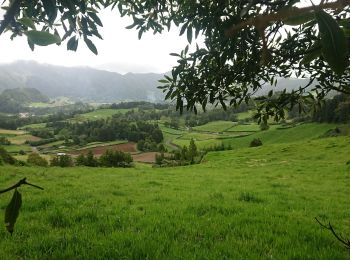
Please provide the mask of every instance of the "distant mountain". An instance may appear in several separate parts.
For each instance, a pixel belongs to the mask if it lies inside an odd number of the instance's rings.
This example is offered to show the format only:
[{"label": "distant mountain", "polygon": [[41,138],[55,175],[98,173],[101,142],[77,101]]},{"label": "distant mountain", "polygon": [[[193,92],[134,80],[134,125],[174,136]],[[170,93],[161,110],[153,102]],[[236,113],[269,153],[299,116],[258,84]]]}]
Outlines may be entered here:
[{"label": "distant mountain", "polygon": [[[144,101],[157,102],[164,100],[164,94],[157,88],[159,79],[163,78],[163,74],[147,73],[128,73],[124,75],[114,72],[95,69],[87,67],[65,67],[42,64],[30,61],[20,61],[8,64],[0,64],[0,91],[5,89],[14,88],[35,88],[48,97],[66,96],[73,100],[105,102],[128,101]],[[276,88],[266,85],[255,94],[258,95],[265,95],[270,89],[281,90],[285,88],[289,91],[307,84],[308,79],[288,79],[280,78]]]},{"label": "distant mountain", "polygon": [[75,100],[89,101],[110,102],[130,100],[160,101],[164,99],[163,93],[157,88],[158,84],[158,80],[162,78],[164,74],[145,73],[147,74],[136,74],[130,73],[123,75],[118,73],[99,70],[87,67],[73,67],[73,68],[49,65],[32,62],[19,61],[11,64],[0,64],[0,91],[9,88],[34,88],[38,90],[49,97],[65,96]]}]

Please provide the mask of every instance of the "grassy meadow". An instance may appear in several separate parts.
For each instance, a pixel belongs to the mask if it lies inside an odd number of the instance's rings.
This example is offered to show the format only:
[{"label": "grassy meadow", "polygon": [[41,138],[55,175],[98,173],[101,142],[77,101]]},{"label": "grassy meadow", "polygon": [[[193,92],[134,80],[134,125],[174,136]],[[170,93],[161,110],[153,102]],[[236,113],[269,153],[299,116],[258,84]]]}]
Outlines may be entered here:
[{"label": "grassy meadow", "polygon": [[[315,222],[314,216],[325,222],[331,221],[337,231],[350,238],[350,214],[348,208],[350,185],[350,137],[308,139],[304,140],[299,132],[301,140],[265,145],[255,148],[245,148],[207,154],[202,164],[184,167],[168,168],[152,168],[140,164],[131,169],[58,168],[12,167],[6,166],[0,167],[0,182],[2,187],[7,187],[17,182],[20,178],[27,177],[30,182],[43,186],[46,190],[42,191],[29,187],[21,187],[23,206],[12,237],[4,229],[0,229],[0,259],[211,259],[346,259],[350,257],[349,251],[343,248],[328,231],[323,229]],[[0,209],[4,210],[11,197],[11,193],[1,194]]]}]

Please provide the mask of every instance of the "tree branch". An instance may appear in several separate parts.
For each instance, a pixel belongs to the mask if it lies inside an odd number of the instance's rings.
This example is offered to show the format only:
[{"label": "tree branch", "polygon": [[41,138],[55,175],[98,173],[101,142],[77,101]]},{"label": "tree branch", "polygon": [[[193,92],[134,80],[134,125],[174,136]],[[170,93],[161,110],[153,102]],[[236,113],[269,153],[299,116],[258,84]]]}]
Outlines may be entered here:
[{"label": "tree branch", "polygon": [[233,25],[225,31],[225,36],[229,37],[233,37],[237,32],[243,29],[248,26],[253,26],[257,28],[268,25],[270,22],[283,21],[294,16],[296,16],[308,13],[312,11],[327,9],[334,9],[332,10],[344,8],[346,5],[350,5],[350,0],[336,0],[338,1],[327,3],[322,3],[318,5],[314,5],[306,7],[301,8],[291,7],[290,8],[281,10],[275,13],[268,14],[255,16],[248,19],[238,24]]},{"label": "tree branch", "polygon": [[17,188],[21,186],[22,185],[28,185],[39,189],[44,190],[43,188],[33,184],[27,182],[25,177],[19,181],[19,182],[12,186],[6,189],[2,190],[0,190],[0,194],[4,193]]},{"label": "tree branch", "polygon": [[0,26],[0,35],[1,35],[8,25],[13,21],[14,21],[15,15],[19,12],[21,3],[21,0],[14,0],[9,7],[7,11],[4,16],[4,19],[1,21]]},{"label": "tree branch", "polygon": [[350,242],[347,238],[346,240],[336,233],[333,227],[329,221],[328,225],[329,226],[327,226],[323,224],[315,217],[315,219],[319,224],[322,227],[326,229],[331,231],[334,236],[335,236],[337,240],[341,242],[345,247],[345,248],[350,249]]}]

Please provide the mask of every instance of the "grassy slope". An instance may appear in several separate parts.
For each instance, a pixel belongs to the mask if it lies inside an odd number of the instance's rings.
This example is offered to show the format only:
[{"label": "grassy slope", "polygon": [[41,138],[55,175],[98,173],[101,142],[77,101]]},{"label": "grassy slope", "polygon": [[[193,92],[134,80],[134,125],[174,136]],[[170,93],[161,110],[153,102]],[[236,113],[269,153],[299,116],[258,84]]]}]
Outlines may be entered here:
[{"label": "grassy slope", "polygon": [[[58,259],[77,258],[115,258],[186,259],[198,258],[205,259],[259,259],[264,258],[283,259],[287,258],[342,259],[349,257],[349,252],[340,246],[328,232],[320,228],[313,218],[317,216],[324,221],[329,220],[345,234],[350,234],[348,203],[350,168],[346,163],[350,158],[350,137],[340,137],[314,140],[304,143],[278,144],[209,154],[202,165],[175,168],[153,169],[144,167],[133,169],[92,169],[84,168],[58,169],[0,167],[0,182],[2,187],[9,186],[25,176],[32,182],[46,187],[43,192],[29,187],[21,188],[23,196],[23,206],[13,237],[0,228],[0,259],[26,258],[31,259],[53,258]],[[0,201],[2,211],[10,198],[11,194],[3,194]]]},{"label": "grassy slope", "polygon": [[262,140],[263,144],[284,143],[300,141],[316,138],[322,135],[328,130],[333,128],[337,125],[331,124],[327,124],[307,123],[292,128],[284,129],[278,129],[275,127],[267,131],[261,131],[245,137],[234,138],[230,139],[223,139],[224,144],[230,144],[233,148],[237,148],[248,147],[251,141],[255,138],[259,138]]},{"label": "grassy slope", "polygon": [[234,126],[235,124],[235,123],[228,121],[215,121],[199,126],[193,127],[194,130],[200,131],[217,132],[223,132],[228,129]]}]

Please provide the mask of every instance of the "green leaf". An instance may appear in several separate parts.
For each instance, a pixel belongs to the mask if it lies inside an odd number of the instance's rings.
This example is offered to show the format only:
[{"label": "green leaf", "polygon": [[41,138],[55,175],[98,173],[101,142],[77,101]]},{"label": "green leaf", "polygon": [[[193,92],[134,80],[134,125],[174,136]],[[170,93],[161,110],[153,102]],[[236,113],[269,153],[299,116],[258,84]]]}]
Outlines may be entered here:
[{"label": "green leaf", "polygon": [[27,42],[31,50],[34,51],[35,45],[28,39],[30,38],[27,38]]},{"label": "green leaf", "polygon": [[192,40],[192,26],[189,26],[187,29],[187,39],[190,44],[191,44]]},{"label": "green leaf", "polygon": [[295,26],[303,24],[308,22],[314,19],[315,17],[314,13],[313,12],[309,12],[304,14],[291,17],[290,17],[283,21],[286,25]]},{"label": "green leaf", "polygon": [[348,65],[347,55],[348,51],[346,38],[343,31],[338,24],[333,18],[332,16],[321,10],[321,11],[316,12],[315,16],[318,23],[319,29],[321,35],[322,53],[323,56],[333,71],[339,75],[343,74],[344,71]]},{"label": "green leaf", "polygon": [[32,19],[31,19],[27,17],[24,17],[20,19],[19,18],[18,22],[25,26],[29,28],[31,28],[35,30],[35,25]]},{"label": "green leaf", "polygon": [[45,31],[40,31],[32,30],[25,33],[30,41],[34,44],[41,46],[45,46],[53,44],[60,43],[61,41],[60,37],[58,36]]},{"label": "green leaf", "polygon": [[22,197],[20,193],[15,189],[13,196],[11,200],[6,209],[5,214],[5,225],[7,230],[12,234],[14,229],[14,226],[18,217],[20,208],[22,204]]},{"label": "green leaf", "polygon": [[71,37],[67,43],[67,50],[69,50],[76,51],[78,46],[78,41],[74,35],[73,37]]},{"label": "green leaf", "polygon": [[98,53],[97,49],[96,47],[91,40],[86,37],[84,37],[84,40],[86,44],[92,53],[93,52],[96,56]]},{"label": "green leaf", "polygon": [[311,49],[306,52],[308,52],[303,58],[301,61],[301,64],[309,64],[309,63],[322,55],[322,50],[321,46],[318,46],[318,48],[311,48]]},{"label": "green leaf", "polygon": [[102,27],[103,27],[103,25],[100,19],[97,15],[96,13],[92,12],[88,12],[88,15],[93,19],[95,23]]},{"label": "green leaf", "polygon": [[42,1],[44,9],[49,19],[49,23],[52,24],[53,24],[57,16],[57,9],[56,0],[44,0],[46,1]]}]

